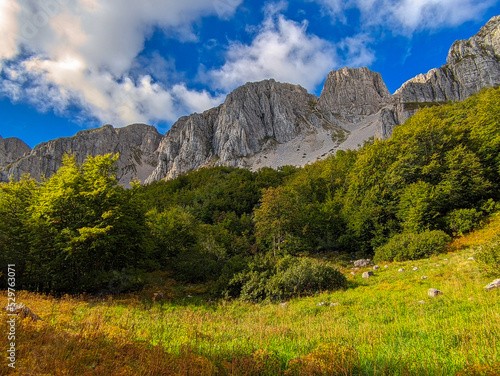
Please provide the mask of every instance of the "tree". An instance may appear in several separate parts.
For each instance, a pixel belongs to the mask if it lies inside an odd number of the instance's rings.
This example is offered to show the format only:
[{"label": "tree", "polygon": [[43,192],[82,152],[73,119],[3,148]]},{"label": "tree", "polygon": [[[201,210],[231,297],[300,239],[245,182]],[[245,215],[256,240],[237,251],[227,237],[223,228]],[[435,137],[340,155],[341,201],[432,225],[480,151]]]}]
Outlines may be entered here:
[{"label": "tree", "polygon": [[282,246],[285,242],[291,240],[298,216],[298,204],[296,198],[293,193],[288,190],[282,186],[275,188],[263,189],[263,196],[260,202],[260,207],[255,210],[256,230],[257,239],[262,243],[271,243],[274,256],[276,256],[276,251],[281,252]]},{"label": "tree", "polygon": [[66,156],[60,170],[40,186],[39,192],[32,207],[31,220],[34,231],[31,241],[30,253],[32,261],[28,271],[33,289],[44,291],[76,292],[89,291],[105,288],[116,271],[143,266],[148,257],[148,251],[145,240],[145,218],[138,201],[134,198],[137,187],[126,190],[117,183],[115,164],[119,155],[109,155],[89,157],[82,166],[78,165],[74,157]]}]

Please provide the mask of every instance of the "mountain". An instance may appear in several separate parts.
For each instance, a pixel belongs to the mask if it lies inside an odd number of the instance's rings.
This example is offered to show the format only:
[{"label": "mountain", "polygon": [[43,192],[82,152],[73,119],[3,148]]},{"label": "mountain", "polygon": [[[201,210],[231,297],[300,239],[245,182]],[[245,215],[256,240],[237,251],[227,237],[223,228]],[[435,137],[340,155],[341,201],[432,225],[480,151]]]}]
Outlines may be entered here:
[{"label": "mountain", "polygon": [[200,114],[196,113],[180,118],[165,135],[159,134],[155,128],[142,124],[134,124],[115,130],[110,124],[98,129],[82,131],[70,138],[61,138],[37,145],[32,151],[18,139],[0,139],[0,180],[6,181],[11,175],[16,179],[28,171],[34,177],[49,176],[61,166],[62,156],[67,152],[75,153],[80,163],[89,155],[120,152],[118,163],[120,182],[126,185],[135,178],[147,183],[163,179],[170,179],[199,167],[221,165],[257,169],[265,166],[276,167],[287,164],[302,165],[320,159],[337,150],[355,148],[371,137],[389,138],[395,126],[401,124],[422,107],[453,101],[460,101],[485,88],[500,84],[500,15],[491,19],[477,34],[467,40],[456,41],[450,49],[446,64],[408,80],[391,96],[380,74],[365,68],[343,68],[328,74],[320,97],[313,95],[300,86],[277,82],[273,79],[244,84],[228,95],[224,103]]},{"label": "mountain", "polygon": [[[11,176],[18,180],[23,173],[29,172],[34,179],[39,179],[43,176],[50,176],[61,167],[64,154],[69,153],[75,154],[78,162],[82,163],[88,155],[101,155],[109,153],[121,153],[117,162],[119,182],[127,186],[133,179],[145,180],[155,168],[157,163],[157,149],[163,136],[154,127],[143,124],[133,124],[126,127],[116,129],[109,125],[96,129],[79,131],[74,137],[60,138],[39,144],[32,150],[27,150],[23,156],[12,158],[9,166],[1,167],[0,180],[7,181]],[[11,153],[11,149],[7,148],[7,154]]]},{"label": "mountain", "polygon": [[7,168],[8,165],[20,158],[31,151],[31,149],[28,145],[18,138],[5,138],[5,139],[0,136],[0,169]]}]

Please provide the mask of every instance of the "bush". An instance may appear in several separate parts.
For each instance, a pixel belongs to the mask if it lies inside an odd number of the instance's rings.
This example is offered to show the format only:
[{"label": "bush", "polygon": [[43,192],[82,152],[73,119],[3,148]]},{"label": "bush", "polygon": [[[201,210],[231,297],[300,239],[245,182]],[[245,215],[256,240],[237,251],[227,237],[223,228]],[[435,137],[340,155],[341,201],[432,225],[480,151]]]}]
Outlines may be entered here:
[{"label": "bush", "polygon": [[345,276],[332,266],[326,263],[313,259],[288,256],[278,261],[268,258],[259,259],[249,265],[248,269],[236,275],[230,282],[230,286],[240,286],[240,298],[244,300],[255,301],[272,300],[272,301],[289,299],[296,296],[303,295],[311,295],[320,291],[325,290],[345,288],[347,283]]},{"label": "bush", "polygon": [[374,260],[375,262],[384,261],[396,261],[415,260],[429,257],[429,256],[443,252],[445,250],[446,244],[452,239],[444,232],[439,230],[431,231],[428,230],[421,233],[405,233],[396,235],[390,239],[388,243],[376,250]]},{"label": "bush", "polygon": [[475,258],[479,261],[482,272],[490,276],[494,276],[498,275],[498,271],[500,268],[500,242],[498,238],[495,242],[493,242],[487,246],[481,247],[478,251]]},{"label": "bush", "polygon": [[480,223],[483,213],[473,208],[474,209],[457,209],[450,212],[445,218],[448,229],[454,234],[461,235],[465,234],[471,231],[477,227]]}]

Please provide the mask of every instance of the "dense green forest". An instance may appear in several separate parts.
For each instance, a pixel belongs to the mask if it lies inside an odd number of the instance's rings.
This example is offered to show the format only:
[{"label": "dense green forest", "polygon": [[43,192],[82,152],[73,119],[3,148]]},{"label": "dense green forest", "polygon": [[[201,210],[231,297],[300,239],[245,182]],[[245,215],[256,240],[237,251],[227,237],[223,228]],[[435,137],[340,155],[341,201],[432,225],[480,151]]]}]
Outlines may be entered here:
[{"label": "dense green forest", "polygon": [[169,271],[175,279],[192,283],[209,283],[213,296],[236,297],[253,301],[286,299],[297,294],[308,294],[320,290],[346,287],[346,278],[329,263],[301,257],[327,251],[346,255],[351,259],[367,256],[379,261],[398,261],[422,258],[443,250],[452,237],[464,234],[480,224],[485,216],[499,210],[500,158],[500,89],[489,89],[463,102],[422,109],[403,125],[397,127],[389,140],[368,142],[357,151],[340,151],[324,160],[299,168],[284,166],[276,170],[265,168],[255,172],[226,167],[200,169],[171,180],[125,189],[117,183],[115,164],[117,157],[109,155],[90,158],[80,167],[71,156],[66,157],[63,167],[53,176],[38,183],[26,175],[20,181],[0,184],[0,259],[1,265],[16,264],[20,287],[33,291],[58,293],[103,292],[115,293],[141,288],[146,273],[158,270]]}]

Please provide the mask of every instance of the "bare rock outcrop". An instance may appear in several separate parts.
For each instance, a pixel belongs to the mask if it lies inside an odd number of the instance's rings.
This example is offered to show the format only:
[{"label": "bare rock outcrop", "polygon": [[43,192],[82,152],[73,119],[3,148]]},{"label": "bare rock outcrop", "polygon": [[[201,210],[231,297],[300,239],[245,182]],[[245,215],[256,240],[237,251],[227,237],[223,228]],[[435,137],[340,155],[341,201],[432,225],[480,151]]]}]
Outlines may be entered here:
[{"label": "bare rock outcrop", "polygon": [[11,138],[5,138],[5,139],[0,136],[0,168],[5,167],[14,162],[28,153],[31,152],[31,148],[24,142],[18,138],[13,137]]},{"label": "bare rock outcrop", "polygon": [[127,186],[133,179],[145,180],[153,171],[157,163],[157,156],[156,152],[162,136],[154,127],[143,124],[133,124],[126,127],[116,129],[109,125],[96,129],[80,131],[73,137],[60,138],[39,144],[32,150],[0,172],[0,180],[7,181],[11,176],[17,180],[23,173],[29,173],[34,179],[39,179],[43,176],[49,177],[62,166],[63,156],[67,153],[73,153],[80,164],[89,156],[102,155],[109,153],[120,153],[119,159],[117,163],[119,182]]},{"label": "bare rock outcrop", "polygon": [[477,34],[467,40],[456,41],[450,48],[446,64],[407,81],[391,96],[379,73],[373,72],[366,68],[343,68],[329,73],[319,98],[309,93],[302,86],[276,82],[272,79],[243,85],[228,95],[224,103],[200,114],[196,113],[180,118],[163,137],[154,128],[143,124],[136,124],[116,129],[109,125],[98,129],[82,131],[72,137],[58,139],[38,145],[32,150],[18,139],[0,139],[0,181],[6,181],[11,175],[16,179],[28,172],[35,178],[52,175],[61,165],[64,153],[74,153],[80,163],[89,155],[120,153],[118,164],[120,182],[126,186],[135,178],[148,183],[174,177],[200,167],[222,165],[257,169],[265,166],[274,167],[289,165],[301,166],[325,157],[339,149],[354,149],[372,137],[389,138],[394,128],[425,106],[463,100],[484,88],[500,85],[500,16],[492,18]]},{"label": "bare rock outcrop", "polygon": [[344,123],[356,123],[360,121],[362,117],[374,114],[380,111],[380,109],[391,102],[391,96],[380,74],[363,67],[355,69],[346,67],[329,73],[325,82],[319,101],[319,106],[323,113],[332,121],[340,121]]},{"label": "bare rock outcrop", "polygon": [[467,40],[459,40],[454,43],[449,51],[446,64],[439,68],[431,69],[428,73],[419,75],[403,84],[393,95],[396,106],[396,116],[400,125],[422,107],[426,105],[431,105],[454,101],[461,101],[487,87],[500,85],[500,15],[491,19],[478,33]]},{"label": "bare rock outcrop", "polygon": [[179,119],[164,137],[159,148],[159,161],[158,166],[146,182],[173,178],[188,171],[204,166],[217,165],[247,167],[252,167],[249,158],[262,151],[290,141],[300,136],[334,130],[336,136],[346,134],[345,130],[325,118],[318,108],[318,98],[300,86],[277,82],[271,79],[252,83],[248,83],[238,88],[228,95],[224,103],[218,107],[199,114],[195,114]]}]

